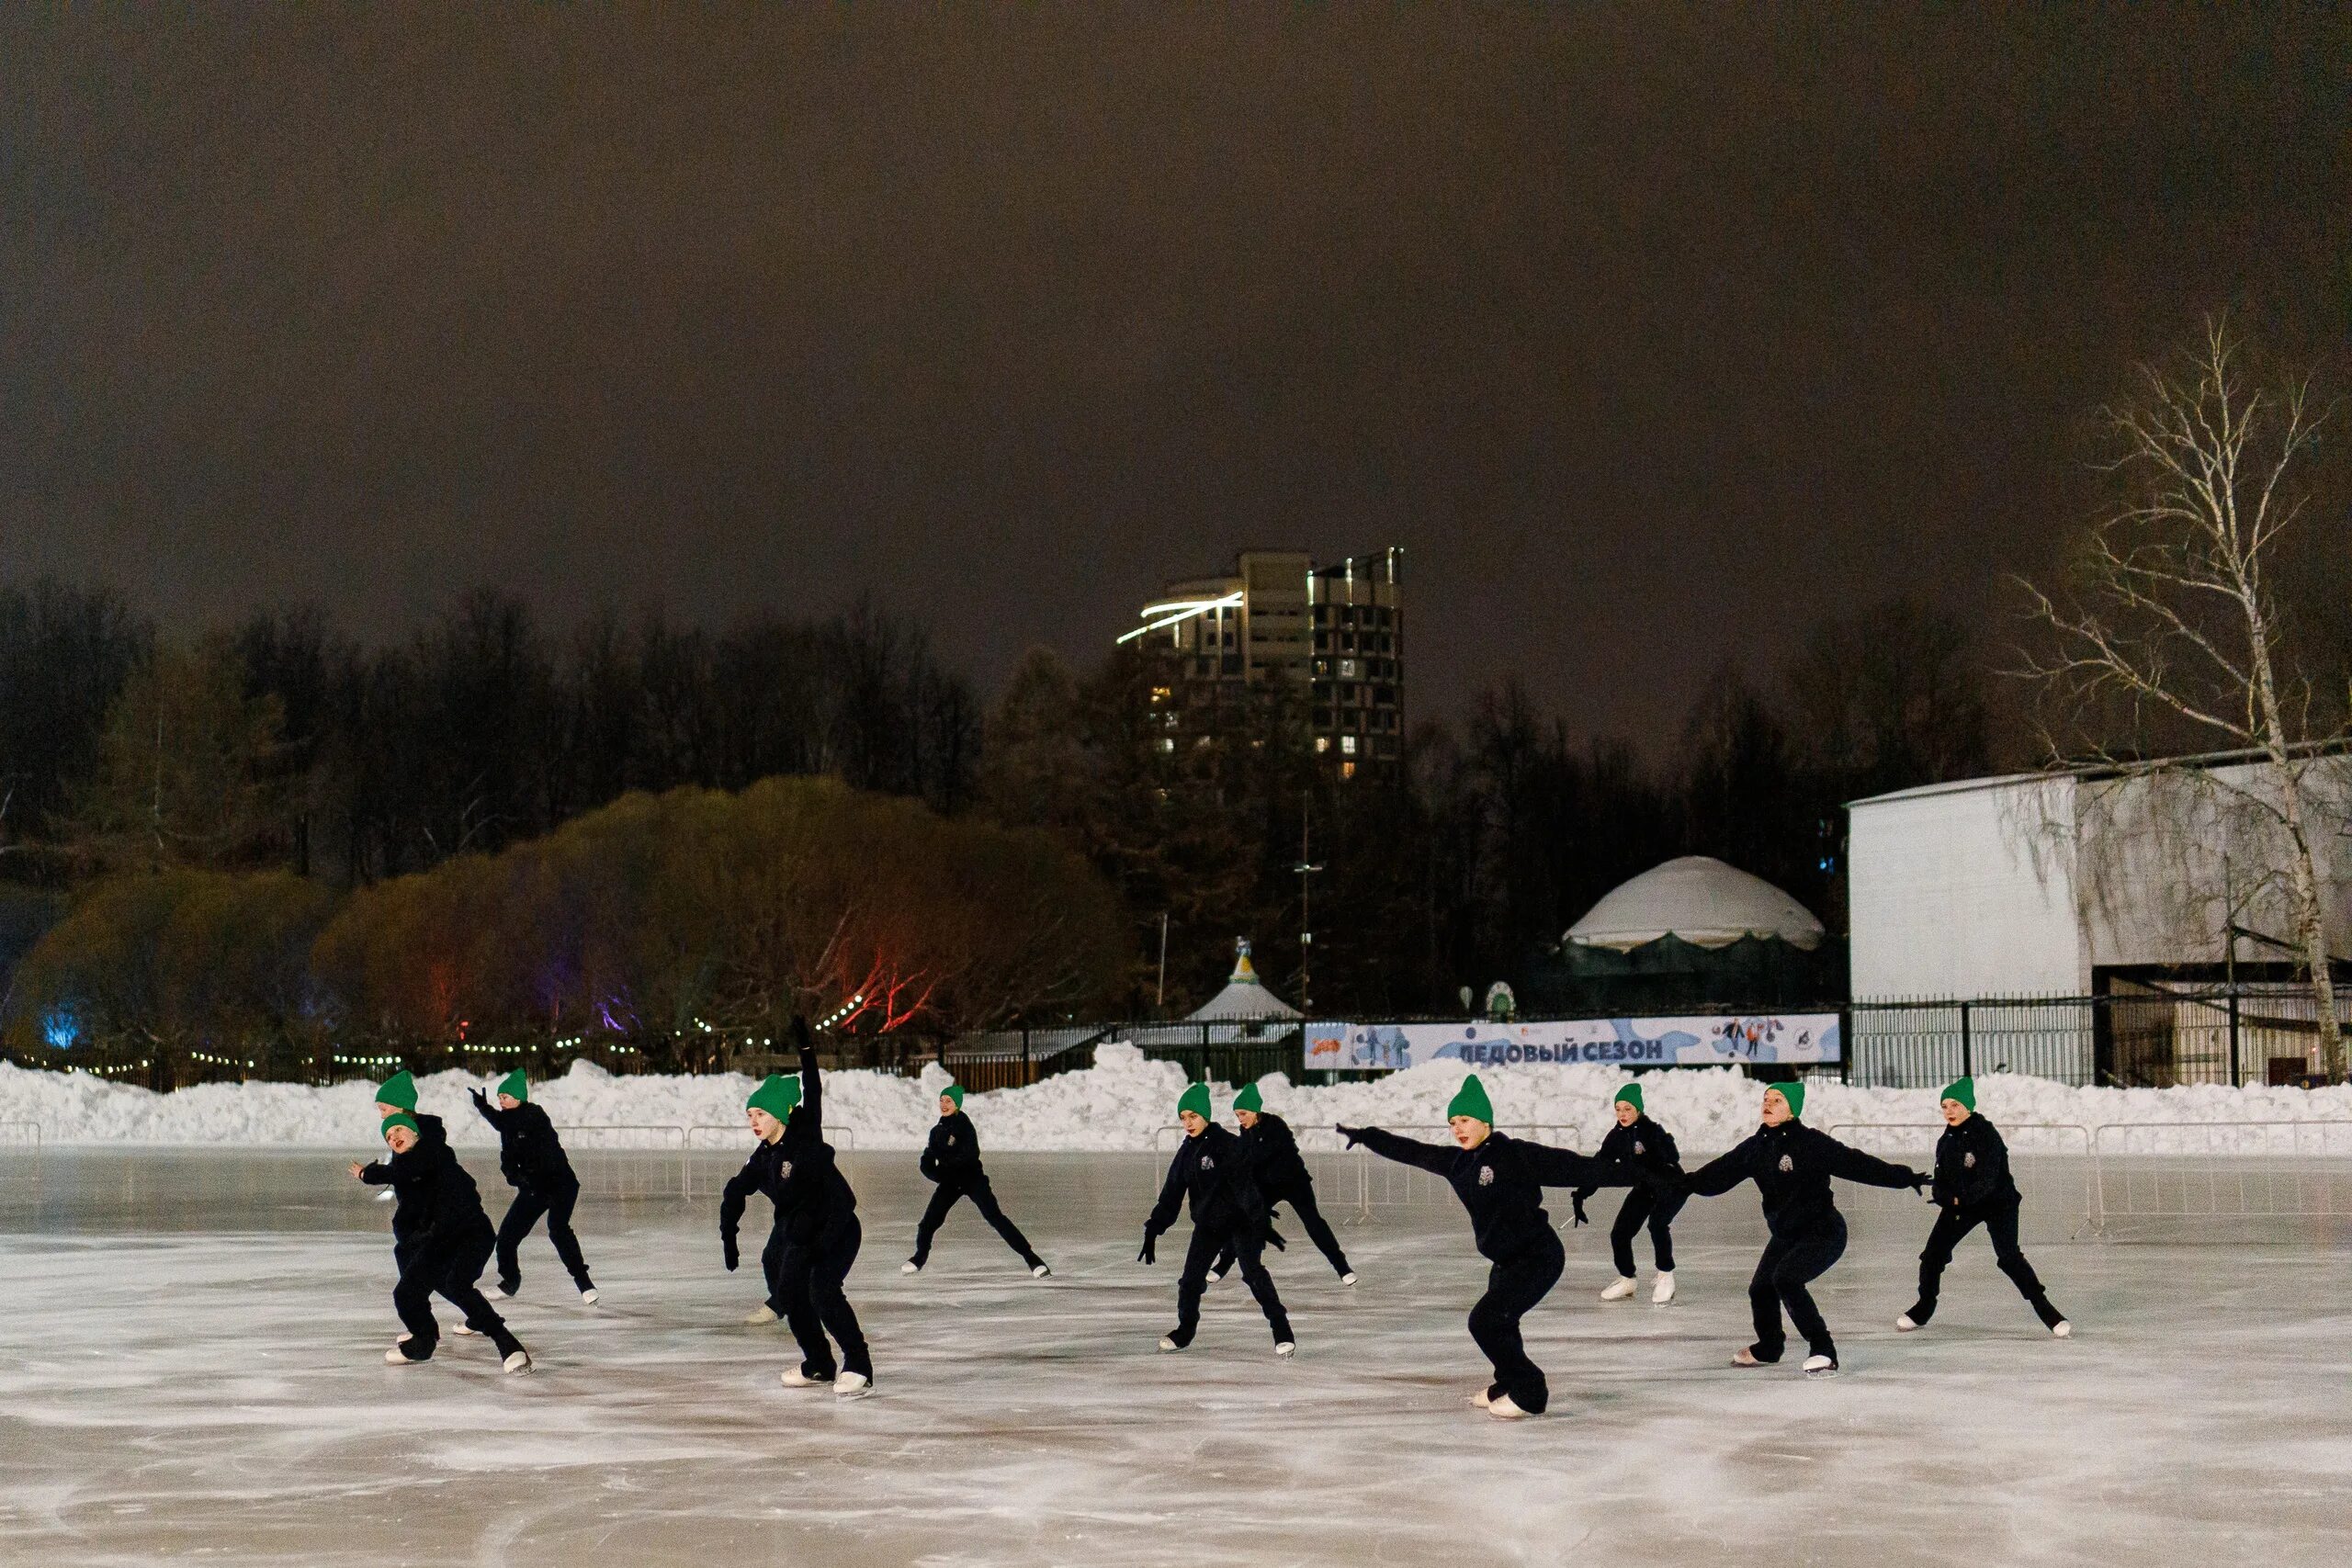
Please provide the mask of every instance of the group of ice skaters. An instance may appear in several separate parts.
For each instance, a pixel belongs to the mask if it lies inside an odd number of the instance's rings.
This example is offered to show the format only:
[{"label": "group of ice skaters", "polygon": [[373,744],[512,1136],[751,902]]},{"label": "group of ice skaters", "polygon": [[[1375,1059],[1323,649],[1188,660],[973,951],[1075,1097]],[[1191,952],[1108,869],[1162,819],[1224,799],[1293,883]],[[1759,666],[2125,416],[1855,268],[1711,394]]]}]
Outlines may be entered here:
[{"label": "group of ice skaters", "polygon": [[[1763,1090],[1759,1129],[1732,1150],[1686,1173],[1670,1134],[1647,1115],[1639,1084],[1626,1084],[1614,1097],[1614,1124],[1593,1156],[1497,1133],[1491,1100],[1474,1074],[1448,1104],[1450,1147],[1370,1127],[1338,1126],[1348,1145],[1443,1177],[1469,1214],[1476,1247],[1491,1267],[1467,1326],[1493,1374],[1471,1403],[1500,1420],[1543,1414],[1549,1386],[1524,1348],[1520,1324],[1561,1279],[1566,1250],[1542,1202],[1544,1187],[1571,1189],[1575,1224],[1585,1224],[1584,1201],[1605,1186],[1631,1189],[1610,1234],[1616,1276],[1600,1299],[1621,1301],[1636,1293],[1634,1240],[1646,1226],[1657,1266],[1650,1300],[1662,1305],[1675,1299],[1671,1224],[1690,1196],[1721,1196],[1746,1179],[1756,1183],[1770,1236],[1748,1286],[1756,1337],[1730,1358],[1738,1369],[1776,1365],[1787,1350],[1783,1314],[1807,1344],[1806,1375],[1836,1373],[1837,1346],[1807,1288],[1844,1254],[1849,1232],[1832,1197],[1831,1179],[1929,1192],[1938,1215],[1919,1260],[1918,1299],[1894,1324],[1904,1333],[1927,1326],[1957,1243],[1983,1224],[2000,1267],[2055,1337],[2072,1334],[2017,1244],[2020,1200],[1999,1132],[1976,1108],[1973,1078],[1955,1080],[1939,1096],[1944,1122],[1932,1175],[1875,1157],[1803,1123],[1804,1083],[1774,1082]],[[437,1293],[462,1314],[457,1333],[489,1337],[508,1373],[530,1371],[532,1359],[486,1298],[509,1299],[521,1288],[516,1247],[541,1217],[582,1302],[599,1299],[569,1221],[580,1188],[551,1124],[518,1070],[474,1104],[502,1134],[501,1167],[516,1197],[495,1233],[437,1118],[417,1111],[414,1079],[402,1071],[377,1091],[389,1159],[350,1167],[353,1177],[394,1190],[395,1307],[404,1329],[384,1359],[401,1366],[429,1360],[438,1340],[429,1299]],[[824,1137],[822,1079],[805,1022],[794,1021],[799,1074],[767,1077],[745,1103],[753,1153],[724,1190],[718,1222],[725,1268],[739,1268],[739,1224],[754,1191],[770,1199],[775,1214],[761,1261],[767,1296],[746,1323],[786,1322],[801,1354],[781,1382],[856,1399],[873,1392],[874,1366],[843,1284],[863,1241],[855,1198]],[[1177,1289],[1178,1321],[1159,1348],[1179,1353],[1193,1342],[1205,1288],[1237,1266],[1272,1329],[1277,1358],[1295,1356],[1297,1342],[1262,1251],[1285,1246],[1272,1221],[1287,1205],[1345,1286],[1357,1279],[1320,1209],[1293,1133],[1250,1085],[1234,1101],[1238,1134],[1214,1121],[1207,1086],[1193,1084],[1177,1103],[1182,1138],[1147,1222],[1138,1262],[1155,1263],[1157,1242],[1188,1206],[1193,1227]],[[1052,1271],[994,1199],[959,1086],[947,1087],[919,1167],[936,1185],[902,1273],[920,1273],[948,1212],[967,1198],[1038,1280]],[[494,1254],[499,1276],[486,1297],[477,1281]]]}]

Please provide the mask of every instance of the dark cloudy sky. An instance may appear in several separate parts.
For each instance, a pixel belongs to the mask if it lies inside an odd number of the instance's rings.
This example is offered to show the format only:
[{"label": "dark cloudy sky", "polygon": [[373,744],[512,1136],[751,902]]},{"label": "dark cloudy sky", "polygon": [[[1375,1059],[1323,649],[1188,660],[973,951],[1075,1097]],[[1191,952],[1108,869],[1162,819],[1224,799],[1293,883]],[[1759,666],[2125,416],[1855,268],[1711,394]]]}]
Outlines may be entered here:
[{"label": "dark cloudy sky", "polygon": [[2222,304],[2309,355],[2340,350],[2352,296],[2352,26],[2345,10],[1645,6],[1549,9],[973,7],[941,21],[909,6],[467,17],[450,8],[217,7],[201,22],[150,15],[0,19],[0,573],[104,578],[175,626],[310,600],[368,637],[396,635],[481,581],[526,592],[558,619],[650,596],[714,622],[752,606],[823,611],[863,591],[928,622],[948,656],[992,686],[1033,641],[1091,656],[1128,623],[1140,595],[1253,543],[1408,550],[1417,709],[1514,671],[1580,725],[1635,732],[1673,725],[1722,656],[1769,666],[1809,617],[1906,586],[1977,613],[2011,563],[2038,560],[2080,509],[2081,417],[2127,370]]}]

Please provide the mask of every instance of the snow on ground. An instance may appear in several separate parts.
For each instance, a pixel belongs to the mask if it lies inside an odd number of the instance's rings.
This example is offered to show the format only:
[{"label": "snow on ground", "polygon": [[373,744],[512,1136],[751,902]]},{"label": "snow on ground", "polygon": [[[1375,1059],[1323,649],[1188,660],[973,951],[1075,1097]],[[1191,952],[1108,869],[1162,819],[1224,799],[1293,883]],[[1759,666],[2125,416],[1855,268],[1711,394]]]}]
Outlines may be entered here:
[{"label": "snow on ground", "polygon": [[[203,1085],[163,1095],[82,1074],[52,1074],[0,1064],[0,1123],[38,1122],[42,1142],[341,1146],[374,1136],[373,1082],[356,1080],[326,1088],[271,1082]],[[1178,1064],[1148,1061],[1131,1044],[1101,1045],[1093,1066],[1026,1087],[972,1095],[967,1104],[988,1148],[1041,1152],[1148,1151],[1187,1081]],[[1978,1079],[1980,1110],[2004,1127],[2297,1121],[2352,1122],[2352,1087],[2318,1090],[2204,1086],[2166,1089],[2080,1089],[2033,1077],[1985,1075]],[[738,1129],[753,1080],[740,1075],[616,1077],[583,1061],[532,1091],[560,1128],[610,1128],[594,1135],[596,1147],[666,1147],[687,1127]],[[1366,1082],[1298,1086],[1278,1073],[1262,1081],[1267,1104],[1304,1133],[1342,1122],[1436,1130],[1463,1074],[1441,1062]],[[1516,1065],[1483,1073],[1504,1128],[1553,1128],[1535,1135],[1591,1145],[1606,1127],[1622,1072],[1596,1065]],[[947,1075],[933,1066],[917,1079],[863,1070],[826,1074],[828,1122],[850,1131],[857,1149],[919,1149],[937,1114],[936,1096]],[[1728,1068],[1655,1072],[1642,1080],[1649,1112],[1692,1151],[1726,1148],[1755,1127],[1760,1086]],[[1817,1077],[1808,1085],[1805,1120],[1824,1129],[1841,1123],[1931,1123],[1936,1118],[1936,1090],[1852,1088]],[[492,1147],[495,1133],[470,1110],[466,1090],[494,1086],[497,1077],[448,1071],[421,1079],[421,1108],[443,1115],[458,1145]],[[2080,1153],[2084,1139],[2050,1134],[2038,1147]],[[1222,1115],[1237,1086],[1217,1085],[1215,1093]]]}]

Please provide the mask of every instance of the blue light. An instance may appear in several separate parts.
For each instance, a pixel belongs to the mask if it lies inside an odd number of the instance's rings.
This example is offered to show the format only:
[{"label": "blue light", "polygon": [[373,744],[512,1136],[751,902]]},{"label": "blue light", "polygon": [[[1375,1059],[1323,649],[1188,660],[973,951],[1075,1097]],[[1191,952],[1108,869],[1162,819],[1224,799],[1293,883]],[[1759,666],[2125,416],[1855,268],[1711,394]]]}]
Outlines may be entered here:
[{"label": "blue light", "polygon": [[78,1017],[71,1009],[60,1007],[42,1015],[41,1029],[47,1045],[56,1049],[70,1049],[77,1043],[80,1032]]}]

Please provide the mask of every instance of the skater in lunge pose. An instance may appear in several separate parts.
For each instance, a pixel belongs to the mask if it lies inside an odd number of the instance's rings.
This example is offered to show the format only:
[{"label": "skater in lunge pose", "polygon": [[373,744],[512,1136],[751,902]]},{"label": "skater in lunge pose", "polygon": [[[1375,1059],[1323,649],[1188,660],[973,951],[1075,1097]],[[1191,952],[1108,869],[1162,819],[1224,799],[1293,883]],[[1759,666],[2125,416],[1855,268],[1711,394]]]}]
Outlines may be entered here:
[{"label": "skater in lunge pose", "polygon": [[544,1214],[549,1238],[583,1303],[594,1304],[599,1298],[570,1221],[581,1190],[553,1124],[543,1109],[529,1101],[526,1075],[519,1067],[499,1082],[495,1105],[479,1089],[470,1092],[477,1111],[500,1132],[502,1173],[516,1194],[497,1232],[498,1280],[492,1292],[502,1299],[513,1297],[520,1289],[519,1246]]},{"label": "skater in lunge pose", "polygon": [[1778,1363],[1786,1349],[1782,1309],[1811,1351],[1802,1369],[1809,1376],[1834,1373],[1838,1368],[1837,1347],[1806,1286],[1836,1263],[1847,1246],[1848,1229],[1831,1194],[1832,1177],[1883,1188],[1924,1188],[1928,1175],[1870,1156],[1801,1123],[1805,1087],[1794,1080],[1770,1084],[1763,1095],[1760,1129],[1738,1145],[1687,1177],[1688,1190],[1702,1196],[1721,1195],[1744,1179],[1755,1181],[1770,1236],[1748,1287],[1756,1339],[1731,1358],[1734,1365],[1749,1368]]},{"label": "skater in lunge pose", "polygon": [[429,1301],[436,1292],[458,1309],[469,1331],[491,1337],[507,1373],[528,1373],[533,1364],[526,1350],[475,1286],[492,1254],[495,1239],[474,1183],[446,1144],[425,1145],[417,1116],[396,1109],[379,1126],[390,1157],[366,1165],[352,1163],[351,1176],[371,1185],[390,1185],[398,1197],[394,1225],[399,1278],[393,1292],[394,1306],[406,1330],[384,1357],[389,1365],[409,1365],[430,1359],[437,1348],[438,1329]]},{"label": "skater in lunge pose", "polygon": [[900,1270],[908,1275],[919,1272],[927,1262],[934,1236],[956,1202],[966,1197],[1029,1269],[1035,1278],[1045,1279],[1052,1271],[998,1204],[980,1158],[976,1131],[962,1109],[965,1094],[962,1085],[949,1084],[940,1095],[940,1119],[932,1130],[918,1167],[923,1175],[937,1185],[919,1224],[914,1252]]},{"label": "skater in lunge pose", "polygon": [[[1272,1219],[1274,1207],[1287,1202],[1343,1285],[1352,1287],[1357,1280],[1337,1238],[1317,1204],[1312,1179],[1298,1151],[1295,1136],[1283,1117],[1264,1111],[1259,1086],[1252,1084],[1241,1089],[1233,1108],[1241,1130],[1238,1140]],[[1236,1253],[1229,1244],[1214,1264],[1207,1278],[1220,1280],[1234,1265]]]},{"label": "skater in lunge pose", "polygon": [[[1682,1172],[1673,1137],[1664,1128],[1646,1116],[1640,1085],[1629,1083],[1619,1090],[1612,1104],[1616,1122],[1598,1149],[1598,1157],[1621,1161],[1636,1179],[1609,1234],[1618,1277],[1600,1293],[1604,1302],[1631,1298],[1637,1288],[1633,1242],[1645,1224],[1648,1227],[1657,1270],[1651,1300],[1660,1305],[1675,1298],[1674,1257],[1669,1225],[1687,1198],[1679,1184]],[[1587,1187],[1571,1194],[1576,1224],[1588,1224],[1583,1204],[1598,1189]]]},{"label": "skater in lunge pose", "polygon": [[1229,1247],[1272,1330],[1276,1356],[1288,1359],[1296,1350],[1292,1326],[1261,1256],[1268,1225],[1264,1200],[1237,1136],[1210,1120],[1211,1100],[1205,1084],[1192,1084],[1180,1098],[1177,1116],[1186,1134],[1172,1159],[1161,1192],[1148,1219],[1138,1262],[1156,1263],[1156,1241],[1175,1222],[1181,1206],[1189,1201],[1193,1228],[1178,1289],[1178,1325],[1159,1345],[1162,1351],[1182,1351],[1193,1342],[1198,1328],[1201,1302],[1212,1260]]},{"label": "skater in lunge pose", "polygon": [[1941,1276],[1961,1240],[1982,1223],[1992,1243],[1997,1264],[2055,1337],[2070,1337],[2071,1324],[2051,1303],[2038,1277],[2019,1247],[2018,1236],[2021,1196],[2011,1176],[2006,1145],[1991,1120],[1977,1111],[1973,1077],[1963,1077],[1944,1089],[1939,1104],[1947,1127],[1938,1141],[1932,1194],[1939,1213],[1920,1258],[1918,1301],[1895,1321],[1899,1331],[1911,1332],[1927,1326],[1937,1307]]},{"label": "skater in lunge pose", "polygon": [[769,1075],[746,1100],[746,1119],[756,1143],[744,1166],[723,1188],[719,1213],[719,1227],[725,1268],[731,1273],[739,1267],[738,1229],[750,1195],[756,1192],[770,1198],[774,1209],[770,1231],[761,1259],[765,1299],[742,1320],[751,1326],[770,1324],[785,1317],[786,1301],[778,1270],[786,1247],[785,1216],[780,1198],[786,1123],[800,1099],[800,1083],[797,1076]]},{"label": "skater in lunge pose", "polygon": [[1495,1133],[1493,1106],[1478,1077],[1468,1076],[1446,1110],[1454,1146],[1419,1142],[1378,1128],[1338,1127],[1351,1145],[1361,1144],[1381,1156],[1443,1176],[1471,1217],[1476,1248],[1491,1264],[1487,1290],[1469,1314],[1469,1333],[1492,1364],[1492,1378],[1472,1402],[1500,1420],[1541,1415],[1548,1406],[1548,1382],[1543,1371],[1526,1353],[1520,1322],[1552,1289],[1565,1269],[1565,1251],[1542,1203],[1543,1187],[1594,1188],[1628,1185],[1634,1179],[1622,1162],[1591,1157]]}]

